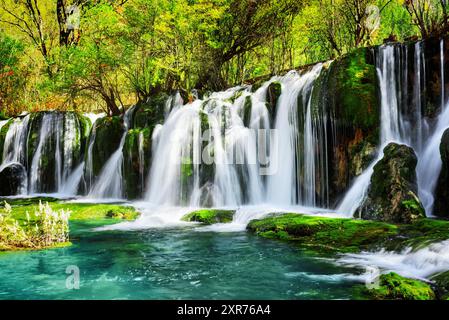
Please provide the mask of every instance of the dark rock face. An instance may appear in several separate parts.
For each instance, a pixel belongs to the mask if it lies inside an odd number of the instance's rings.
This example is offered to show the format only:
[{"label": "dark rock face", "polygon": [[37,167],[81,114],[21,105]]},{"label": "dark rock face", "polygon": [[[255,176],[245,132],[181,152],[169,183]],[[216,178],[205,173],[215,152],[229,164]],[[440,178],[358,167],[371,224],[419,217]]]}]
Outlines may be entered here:
[{"label": "dark rock face", "polygon": [[440,151],[442,162],[442,166],[440,174],[435,192],[434,213],[435,215],[443,217],[449,217],[449,128],[443,134],[440,146]]},{"label": "dark rock face", "polygon": [[149,172],[151,160],[152,136],[155,125],[163,123],[166,104],[168,97],[165,92],[151,97],[147,102],[139,102],[136,106],[131,123],[131,127],[127,134],[123,151],[124,161],[123,171],[124,181],[124,192],[127,199],[136,199],[142,197],[145,187],[145,182]]},{"label": "dark rock face", "polygon": [[267,89],[266,100],[267,109],[268,109],[270,116],[270,120],[272,124],[273,127],[274,125],[274,121],[276,113],[276,108],[280,95],[281,97],[282,90],[282,86],[280,82],[274,82],[269,85]]},{"label": "dark rock face", "polygon": [[364,201],[355,213],[355,217],[359,217],[363,219],[374,220],[397,223],[409,223],[417,219],[425,216],[425,211],[417,195],[418,191],[416,173],[417,158],[412,148],[407,146],[391,143],[384,148],[384,156],[375,166],[367,196]]},{"label": "dark rock face", "polygon": [[92,150],[92,162],[93,166],[92,171],[94,177],[98,176],[101,170],[112,154],[116,151],[120,144],[120,141],[124,132],[124,125],[121,117],[115,116],[117,117],[105,117],[97,120],[95,124],[95,141]]},{"label": "dark rock face", "polygon": [[[321,199],[322,205],[335,206],[351,184],[353,178],[357,176],[369,166],[370,162],[374,159],[379,138],[380,116],[380,106],[378,90],[378,83],[375,65],[374,52],[368,48],[360,48],[351,53],[341,57],[324,69],[319,77],[315,82],[312,95],[313,115],[314,121],[322,132],[326,134],[325,144],[315,150],[316,157],[323,160],[327,165],[328,186],[325,179],[316,182],[317,190],[317,197]],[[299,100],[299,110],[304,108],[303,102]],[[328,194],[324,193],[325,187],[329,187]],[[329,203],[322,201],[327,198]]]},{"label": "dark rock face", "polygon": [[0,171],[0,196],[9,196],[18,194],[26,178],[26,171],[22,164],[17,163],[13,163],[2,169],[4,170]]}]

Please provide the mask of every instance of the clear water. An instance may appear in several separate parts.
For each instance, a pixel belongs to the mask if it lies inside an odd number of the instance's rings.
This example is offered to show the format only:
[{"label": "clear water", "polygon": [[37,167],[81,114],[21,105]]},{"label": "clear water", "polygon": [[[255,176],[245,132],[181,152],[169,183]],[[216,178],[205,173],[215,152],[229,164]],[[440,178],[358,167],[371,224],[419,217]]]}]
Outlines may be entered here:
[{"label": "clear water", "polygon": [[[348,277],[348,268],[337,266],[325,259],[319,258],[291,244],[263,239],[244,232],[231,233],[199,232],[194,228],[152,229],[132,231],[93,231],[92,225],[71,224],[73,246],[65,248],[31,252],[20,252],[0,254],[0,299],[349,299],[354,298],[353,292],[355,281]],[[80,290],[66,290],[66,267],[74,264],[80,268]]]}]

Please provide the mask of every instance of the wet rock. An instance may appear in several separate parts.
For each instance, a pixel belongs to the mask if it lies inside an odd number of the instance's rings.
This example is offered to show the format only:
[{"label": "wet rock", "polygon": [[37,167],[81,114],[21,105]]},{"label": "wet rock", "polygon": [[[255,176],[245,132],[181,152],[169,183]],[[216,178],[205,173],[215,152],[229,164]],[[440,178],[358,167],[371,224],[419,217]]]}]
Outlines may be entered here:
[{"label": "wet rock", "polygon": [[433,211],[435,215],[443,217],[449,217],[449,128],[443,134],[440,146],[440,153],[442,162],[442,166],[440,174],[435,192],[435,196],[434,209]]},{"label": "wet rock", "polygon": [[20,191],[26,178],[26,171],[23,165],[17,163],[13,163],[3,168],[0,172],[0,196],[6,196],[17,195]]},{"label": "wet rock", "polygon": [[190,213],[186,215],[182,218],[183,221],[194,222],[200,222],[204,224],[224,223],[228,223],[232,221],[235,210],[230,210],[208,209],[201,209],[203,210],[198,210]]},{"label": "wet rock", "polygon": [[375,166],[367,196],[355,213],[355,217],[359,217],[363,219],[399,223],[409,223],[417,219],[425,216],[424,209],[418,197],[418,191],[416,173],[417,158],[412,148],[394,143],[391,143],[384,148],[384,156]]}]

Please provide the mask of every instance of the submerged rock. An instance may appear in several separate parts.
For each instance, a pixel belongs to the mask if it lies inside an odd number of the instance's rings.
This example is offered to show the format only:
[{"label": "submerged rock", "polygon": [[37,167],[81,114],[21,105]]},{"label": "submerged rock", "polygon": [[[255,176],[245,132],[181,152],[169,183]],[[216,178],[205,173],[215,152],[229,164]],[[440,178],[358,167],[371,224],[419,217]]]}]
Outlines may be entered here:
[{"label": "submerged rock", "polygon": [[440,151],[442,163],[442,167],[435,192],[434,213],[437,216],[445,217],[449,217],[449,128],[443,134],[440,146]]},{"label": "submerged rock", "polygon": [[384,221],[398,223],[410,223],[417,219],[425,216],[425,211],[417,195],[418,191],[416,172],[417,158],[413,149],[407,146],[391,143],[383,149],[384,156],[375,166],[367,196],[355,213],[355,217],[359,217],[363,219]]},{"label": "submerged rock", "polygon": [[228,223],[232,221],[235,210],[231,210],[209,209],[201,209],[203,210],[198,210],[190,213],[186,215],[182,218],[183,221],[194,222],[200,222],[204,224],[224,223]]},{"label": "submerged rock", "polygon": [[24,182],[26,178],[26,171],[23,165],[19,163],[12,163],[4,168],[0,173],[0,196],[10,196],[19,194]]},{"label": "submerged rock", "polygon": [[379,279],[379,287],[368,290],[368,293],[372,298],[380,300],[434,300],[436,297],[430,285],[422,281],[405,278],[393,272],[381,275]]}]

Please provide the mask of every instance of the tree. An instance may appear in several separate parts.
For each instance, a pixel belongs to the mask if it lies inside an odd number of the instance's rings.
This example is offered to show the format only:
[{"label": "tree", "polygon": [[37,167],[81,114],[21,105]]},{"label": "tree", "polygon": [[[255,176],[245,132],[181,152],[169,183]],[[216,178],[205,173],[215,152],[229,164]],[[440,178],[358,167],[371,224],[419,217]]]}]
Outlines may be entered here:
[{"label": "tree", "polygon": [[431,36],[440,36],[446,34],[449,30],[449,24],[447,12],[447,4],[445,0],[405,0],[405,6],[415,25],[419,28],[422,38],[427,38]]},{"label": "tree", "polygon": [[[10,37],[0,33],[0,110],[6,111],[8,106],[11,106],[21,93],[21,89],[23,81],[23,76],[20,72],[19,62],[20,57],[24,49],[24,45],[20,42]],[[8,110],[13,114],[18,110]]]},{"label": "tree", "polygon": [[122,99],[122,94],[127,92],[124,83],[123,69],[128,63],[132,48],[121,36],[125,31],[124,21],[112,6],[108,4],[101,4],[87,10],[81,21],[83,28],[83,34],[77,46],[73,46],[65,49],[63,59],[67,63],[62,67],[61,82],[61,88],[71,97],[75,97],[81,94],[86,94],[93,99],[100,98],[105,104],[105,111],[110,115],[117,115],[124,111],[125,105]]}]

